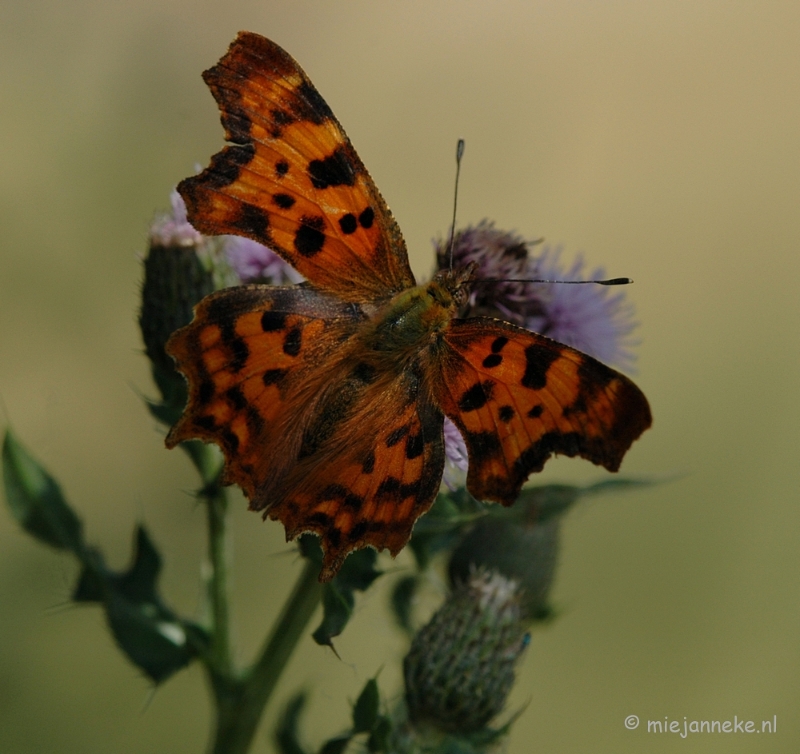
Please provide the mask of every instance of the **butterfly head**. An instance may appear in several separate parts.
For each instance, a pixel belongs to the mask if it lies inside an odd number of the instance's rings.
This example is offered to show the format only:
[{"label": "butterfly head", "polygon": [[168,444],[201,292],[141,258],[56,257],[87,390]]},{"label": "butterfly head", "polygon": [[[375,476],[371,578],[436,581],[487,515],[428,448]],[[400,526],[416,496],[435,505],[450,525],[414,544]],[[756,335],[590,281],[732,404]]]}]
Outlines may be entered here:
[{"label": "butterfly head", "polygon": [[444,269],[437,272],[429,286],[428,293],[436,298],[448,299],[446,302],[442,300],[436,302],[451,307],[457,312],[466,303],[469,297],[472,282],[475,278],[475,274],[479,266],[477,262],[471,262],[465,266],[453,269]]}]

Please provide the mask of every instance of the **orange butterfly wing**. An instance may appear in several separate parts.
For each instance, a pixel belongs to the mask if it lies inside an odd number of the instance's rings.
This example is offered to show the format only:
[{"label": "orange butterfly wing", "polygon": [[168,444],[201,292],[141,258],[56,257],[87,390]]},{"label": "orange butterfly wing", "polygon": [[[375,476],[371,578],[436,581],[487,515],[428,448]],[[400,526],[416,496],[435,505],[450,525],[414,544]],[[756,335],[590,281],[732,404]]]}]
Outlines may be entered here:
[{"label": "orange butterfly wing", "polygon": [[407,543],[415,520],[430,507],[440,484],[444,464],[443,417],[428,396],[416,371],[379,370],[360,359],[362,345],[352,337],[365,318],[357,305],[344,303],[306,287],[280,288],[253,285],[226,289],[206,297],[196,308],[194,322],[174,334],[166,347],[187,377],[191,389],[187,410],[166,438],[169,447],[195,437],[220,444],[226,459],[226,481],[240,484],[250,501],[250,507],[284,523],[288,540],[307,530],[320,534],[325,555],[321,579],[332,579],[348,552],[369,545],[396,553]]},{"label": "orange butterfly wing", "polygon": [[186,203],[190,222],[204,234],[241,234],[272,248],[316,286],[349,301],[371,302],[414,285],[401,231],[338,121],[296,61],[278,45],[254,33],[241,32],[219,63],[203,74],[220,108],[222,122],[230,145],[214,156],[208,169],[180,183],[178,189]]},{"label": "orange butterfly wing", "polygon": [[420,382],[411,375],[401,374],[388,382],[380,379],[361,392],[347,419],[337,424],[335,403],[323,410],[317,421],[324,427],[330,414],[336,431],[319,445],[310,457],[300,457],[265,514],[284,523],[288,540],[305,531],[313,531],[320,536],[324,552],[324,559],[320,579],[324,581],[333,577],[349,552],[370,545],[380,550],[387,548],[394,556],[408,543],[415,521],[430,508],[440,486],[444,465],[443,416],[420,389]]},{"label": "orange butterfly wing", "polygon": [[441,379],[436,382],[435,392],[439,405],[463,434],[469,456],[467,487],[476,498],[512,505],[528,475],[541,470],[546,460],[553,454],[580,456],[615,472],[629,446],[652,423],[648,400],[631,380],[587,355],[535,333],[499,320],[480,317],[466,320],[453,320],[443,337],[445,345],[436,358],[441,366]]}]

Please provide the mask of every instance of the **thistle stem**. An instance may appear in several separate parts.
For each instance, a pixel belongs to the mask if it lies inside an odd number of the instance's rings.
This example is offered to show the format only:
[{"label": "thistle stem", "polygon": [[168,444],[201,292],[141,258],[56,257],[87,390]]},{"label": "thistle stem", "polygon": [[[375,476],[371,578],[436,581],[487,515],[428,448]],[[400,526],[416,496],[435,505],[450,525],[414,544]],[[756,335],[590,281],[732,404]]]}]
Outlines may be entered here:
[{"label": "thistle stem", "polygon": [[207,509],[209,557],[212,570],[208,585],[212,621],[211,644],[209,649],[210,659],[213,664],[215,672],[223,676],[231,676],[233,669],[230,635],[229,594],[228,574],[230,557],[226,518],[227,508],[227,497],[224,489],[218,488],[206,499]]},{"label": "thistle stem", "polygon": [[236,679],[230,675],[225,678],[211,676],[217,709],[217,726],[211,752],[215,754],[244,754],[249,750],[264,709],[280,677],[315,610],[321,599],[322,588],[318,581],[319,566],[306,559],[299,578],[279,617],[253,666]]}]

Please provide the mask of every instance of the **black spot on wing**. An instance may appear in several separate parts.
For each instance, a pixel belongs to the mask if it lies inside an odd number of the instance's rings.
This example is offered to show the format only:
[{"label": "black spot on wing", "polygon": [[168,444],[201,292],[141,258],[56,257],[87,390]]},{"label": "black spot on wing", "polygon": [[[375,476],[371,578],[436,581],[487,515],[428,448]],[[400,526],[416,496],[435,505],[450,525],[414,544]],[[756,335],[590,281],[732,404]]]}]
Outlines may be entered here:
[{"label": "black spot on wing", "polygon": [[320,189],[344,185],[349,186],[355,185],[356,170],[343,148],[337,147],[331,155],[321,160],[312,160],[308,166],[308,174],[314,187]]},{"label": "black spot on wing", "polygon": [[497,366],[502,363],[503,359],[502,355],[497,353],[493,353],[485,357],[482,363],[483,367],[488,368],[493,368]]},{"label": "black spot on wing", "polygon": [[255,146],[251,143],[229,146],[213,156],[209,167],[199,176],[187,179],[181,184],[181,188],[195,182],[201,182],[206,188],[222,188],[237,181],[241,171],[241,167],[248,164],[253,160],[255,153]]},{"label": "black spot on wing", "polygon": [[327,528],[333,523],[333,519],[327,514],[318,510],[308,518],[308,524]]},{"label": "black spot on wing", "polygon": [[295,234],[294,243],[295,250],[302,256],[308,258],[314,256],[322,250],[325,242],[325,236],[321,229],[324,227],[324,218],[320,216],[312,216],[314,217],[302,216],[299,227]]},{"label": "black spot on wing", "polygon": [[491,397],[495,383],[491,380],[487,380],[482,382],[477,382],[464,392],[459,400],[458,405],[459,409],[464,412],[468,412],[480,409],[484,407]]},{"label": "black spot on wing", "polygon": [[227,366],[233,372],[239,372],[244,366],[250,354],[249,348],[243,338],[237,335],[232,322],[226,321],[221,324],[221,340],[226,345],[230,355],[230,361]]},{"label": "black spot on wing", "polygon": [[271,369],[264,372],[262,376],[262,381],[265,386],[278,385],[289,371],[286,369]]},{"label": "black spot on wing", "polygon": [[286,326],[286,314],[282,312],[266,311],[262,314],[261,321],[261,325],[264,332],[274,332],[283,330]]},{"label": "black spot on wing", "polygon": [[226,429],[221,434],[221,440],[229,452],[234,453],[238,450],[239,444],[239,438],[233,431]]},{"label": "black spot on wing", "polygon": [[302,344],[302,333],[300,328],[296,327],[289,330],[284,338],[282,350],[288,356],[296,357],[300,352]]},{"label": "black spot on wing", "polygon": [[564,417],[568,417],[573,414],[585,414],[587,411],[587,404],[584,395],[579,394],[573,403],[569,406],[563,407],[562,414]]},{"label": "black spot on wing", "polygon": [[341,502],[343,506],[348,508],[356,512],[361,508],[364,502],[364,498],[351,492],[345,487],[339,484],[331,484],[321,490],[317,497],[317,503],[322,503],[337,500]]},{"label": "black spot on wing", "polygon": [[347,213],[339,219],[339,224],[342,232],[349,235],[355,232],[358,226],[355,216],[351,213]]},{"label": "black spot on wing", "polygon": [[554,361],[559,358],[559,352],[551,347],[535,344],[531,344],[525,348],[526,368],[520,384],[529,389],[539,390],[545,387],[547,383],[547,372]]},{"label": "black spot on wing", "polygon": [[410,426],[407,424],[392,431],[387,437],[385,443],[387,448],[392,447],[401,441],[410,431]]},{"label": "black spot on wing", "polygon": [[332,526],[328,526],[330,527],[326,527],[325,534],[325,540],[327,544],[334,548],[339,547],[341,540],[342,532],[338,529]]},{"label": "black spot on wing", "polygon": [[386,501],[399,503],[408,498],[418,494],[420,489],[420,480],[405,485],[398,479],[394,477],[389,477],[378,486],[375,495],[375,499],[379,502]]},{"label": "black spot on wing", "polygon": [[235,386],[228,389],[225,394],[228,401],[235,410],[240,411],[246,408],[247,402],[244,395],[238,386]]},{"label": "black spot on wing", "polygon": [[214,395],[215,391],[214,383],[209,379],[205,379],[199,384],[197,399],[200,404],[206,404],[210,402]]},{"label": "black spot on wing", "polygon": [[370,229],[374,221],[375,216],[374,211],[371,207],[366,207],[360,214],[358,219],[361,226],[365,229]]},{"label": "black spot on wing", "polygon": [[246,409],[246,414],[247,424],[252,434],[257,435],[265,428],[265,422],[263,418],[254,407],[248,406]]},{"label": "black spot on wing", "polygon": [[500,407],[498,414],[499,418],[502,422],[507,423],[511,421],[515,417],[516,413],[513,407],[509,405],[505,405]]},{"label": "black spot on wing", "polygon": [[268,238],[269,224],[269,218],[268,213],[259,207],[251,204],[242,204],[239,216],[231,220],[231,225],[243,233],[265,239]]},{"label": "black spot on wing", "polygon": [[540,403],[532,407],[527,413],[528,418],[538,418],[542,415],[543,411],[543,407]]},{"label": "black spot on wing", "polygon": [[210,431],[216,429],[216,421],[213,415],[207,415],[194,418],[193,423],[197,426],[203,429]]},{"label": "black spot on wing", "polygon": [[422,434],[418,433],[413,435],[409,434],[406,441],[405,455],[407,459],[411,460],[420,456],[424,450],[424,439]]},{"label": "black spot on wing", "polygon": [[613,370],[596,360],[585,356],[578,369],[578,373],[581,383],[581,391],[593,395],[597,393],[598,389],[605,387],[615,378],[616,374]]},{"label": "black spot on wing", "polygon": [[494,456],[501,452],[501,445],[496,433],[489,431],[478,431],[476,432],[465,432],[464,438],[471,455],[475,457],[477,461]]},{"label": "black spot on wing", "polygon": [[583,438],[576,432],[568,433],[561,433],[553,431],[545,434],[526,449],[514,462],[514,475],[518,485],[522,484],[530,473],[541,471],[547,459],[554,453],[558,453],[573,457],[579,455],[586,451]]},{"label": "black spot on wing", "polygon": [[364,521],[360,521],[354,525],[349,533],[348,537],[351,542],[357,541],[363,537],[367,532],[369,527],[368,522]]},{"label": "black spot on wing", "polygon": [[270,133],[273,138],[280,138],[284,128],[297,120],[291,115],[285,111],[278,108],[273,108],[270,112],[272,122],[272,126],[270,129]]},{"label": "black spot on wing", "polygon": [[290,209],[294,205],[296,200],[291,196],[287,194],[277,193],[272,196],[272,201],[280,208],[286,210]]},{"label": "black spot on wing", "polygon": [[284,177],[289,171],[289,163],[283,160],[280,160],[275,163],[275,169],[276,175],[280,178]]},{"label": "black spot on wing", "polygon": [[491,350],[493,354],[497,354],[501,352],[504,347],[508,342],[508,338],[504,336],[499,336],[491,343]]},{"label": "black spot on wing", "polygon": [[297,119],[311,122],[317,125],[321,125],[326,119],[331,120],[334,118],[332,111],[323,98],[310,82],[304,81],[294,92],[295,96],[292,102],[291,108],[294,115]]}]

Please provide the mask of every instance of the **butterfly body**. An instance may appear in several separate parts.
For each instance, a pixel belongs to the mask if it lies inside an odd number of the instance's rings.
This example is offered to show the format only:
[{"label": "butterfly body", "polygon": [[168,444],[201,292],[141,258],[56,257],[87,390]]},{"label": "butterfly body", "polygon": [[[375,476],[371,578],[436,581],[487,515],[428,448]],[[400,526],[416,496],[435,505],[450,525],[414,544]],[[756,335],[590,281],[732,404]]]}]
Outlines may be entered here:
[{"label": "butterfly body", "polygon": [[511,505],[527,477],[555,453],[583,457],[614,471],[632,442],[651,424],[647,400],[629,379],[584,354],[519,327],[487,317],[457,318],[474,281],[475,265],[440,272],[428,283],[416,285],[399,228],[335,117],[297,63],[277,45],[257,35],[242,32],[216,67],[203,74],[219,103],[230,145],[213,157],[209,168],[179,185],[192,225],[205,234],[242,234],[271,247],[308,279],[306,284],[287,288],[253,285],[221,290],[197,305],[193,322],[173,335],[167,347],[189,382],[189,401],[183,416],[167,436],[168,447],[194,437],[219,444],[226,457],[226,481],[241,485],[253,508],[284,524],[288,539],[308,530],[320,534],[325,555],[320,579],[332,578],[349,551],[368,545],[396,554],[408,541],[414,522],[434,502],[444,467],[443,420],[448,415],[463,435],[469,454],[468,488],[476,497]]}]

